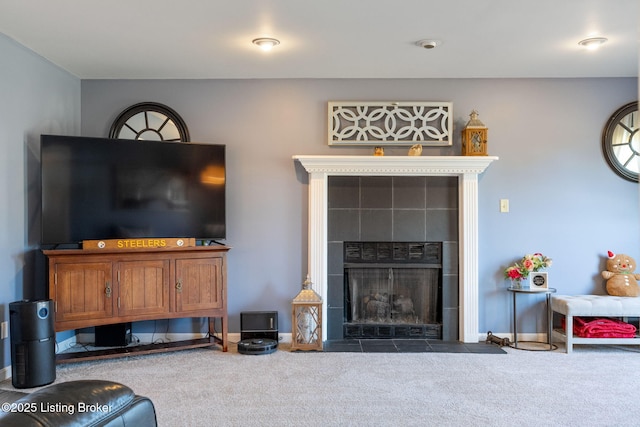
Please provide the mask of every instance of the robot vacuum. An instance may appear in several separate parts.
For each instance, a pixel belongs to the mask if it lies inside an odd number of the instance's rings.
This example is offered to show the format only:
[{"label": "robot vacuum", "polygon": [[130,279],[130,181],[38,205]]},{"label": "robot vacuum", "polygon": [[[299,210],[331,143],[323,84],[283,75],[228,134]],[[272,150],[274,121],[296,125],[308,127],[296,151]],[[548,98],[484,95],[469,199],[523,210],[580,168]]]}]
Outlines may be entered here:
[{"label": "robot vacuum", "polygon": [[246,339],[239,341],[237,347],[239,353],[243,354],[256,355],[269,354],[274,352],[277,348],[278,342],[272,339],[262,338],[252,338],[250,339]]}]

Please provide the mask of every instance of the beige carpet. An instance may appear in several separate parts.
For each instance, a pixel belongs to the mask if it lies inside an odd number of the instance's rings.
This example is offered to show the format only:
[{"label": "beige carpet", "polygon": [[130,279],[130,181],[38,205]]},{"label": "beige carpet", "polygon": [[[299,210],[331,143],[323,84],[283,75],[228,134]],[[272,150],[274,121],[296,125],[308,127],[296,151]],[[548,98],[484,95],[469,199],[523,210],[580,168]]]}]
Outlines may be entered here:
[{"label": "beige carpet", "polygon": [[[243,355],[236,352],[234,345],[227,354],[215,349],[203,349],[111,360],[58,365],[56,382],[87,378],[113,380],[130,386],[136,393],[150,397],[155,404],[159,426],[491,426],[640,426],[639,382],[640,376],[640,351],[635,347],[613,347],[577,346],[570,356],[560,349],[552,352],[526,351],[506,348],[507,354],[390,353],[292,353],[282,344],[278,351],[269,355]],[[0,384],[4,388],[12,387],[9,380]]]}]

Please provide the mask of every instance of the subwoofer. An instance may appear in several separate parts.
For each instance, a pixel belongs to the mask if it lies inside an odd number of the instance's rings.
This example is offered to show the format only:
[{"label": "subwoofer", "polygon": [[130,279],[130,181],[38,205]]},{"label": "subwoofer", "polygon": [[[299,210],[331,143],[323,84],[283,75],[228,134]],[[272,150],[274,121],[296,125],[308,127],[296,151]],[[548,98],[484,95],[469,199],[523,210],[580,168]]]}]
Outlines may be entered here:
[{"label": "subwoofer", "polygon": [[97,326],[94,328],[95,332],[95,347],[114,347],[119,346],[124,347],[128,345],[132,342],[132,324],[130,321],[129,323],[125,323]]},{"label": "subwoofer", "polygon": [[9,303],[10,324],[12,383],[15,388],[29,388],[51,384],[56,379],[55,348],[54,313],[51,309],[52,300],[23,300]]}]

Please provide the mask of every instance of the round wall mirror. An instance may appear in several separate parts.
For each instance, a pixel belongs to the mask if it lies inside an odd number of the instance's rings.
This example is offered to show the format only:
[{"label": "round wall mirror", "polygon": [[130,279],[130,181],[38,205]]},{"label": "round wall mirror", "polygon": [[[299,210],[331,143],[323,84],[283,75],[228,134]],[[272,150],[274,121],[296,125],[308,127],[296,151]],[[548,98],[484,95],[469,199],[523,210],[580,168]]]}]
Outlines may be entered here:
[{"label": "round wall mirror", "polygon": [[147,140],[182,142],[189,142],[189,133],[186,125],[180,116],[172,109],[162,104],[150,102],[144,102],[132,106],[123,111],[116,119],[112,125],[109,134],[109,138],[122,139]]},{"label": "round wall mirror", "polygon": [[618,109],[610,118],[607,122],[603,132],[602,141],[603,152],[607,162],[616,173],[627,180],[638,182],[640,171],[640,139],[638,117],[638,102],[636,101],[625,105]]}]

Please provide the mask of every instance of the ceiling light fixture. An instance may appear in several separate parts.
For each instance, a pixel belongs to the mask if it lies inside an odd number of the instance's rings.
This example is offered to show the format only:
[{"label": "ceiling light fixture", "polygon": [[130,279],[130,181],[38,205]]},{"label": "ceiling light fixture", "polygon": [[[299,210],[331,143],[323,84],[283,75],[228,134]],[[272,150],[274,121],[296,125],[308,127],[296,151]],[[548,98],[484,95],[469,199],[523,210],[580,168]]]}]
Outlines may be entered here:
[{"label": "ceiling light fixture", "polygon": [[425,39],[417,42],[416,41],[416,45],[428,50],[433,49],[440,45],[442,43],[438,40],[429,39]]},{"label": "ceiling light fixture", "polygon": [[252,41],[253,45],[254,44],[264,51],[269,51],[274,47],[280,44],[280,41],[274,38],[257,38]]},{"label": "ceiling light fixture", "polygon": [[590,50],[594,50],[598,48],[608,40],[607,38],[601,37],[590,37],[592,38],[587,38],[580,41],[578,44],[583,47]]}]

